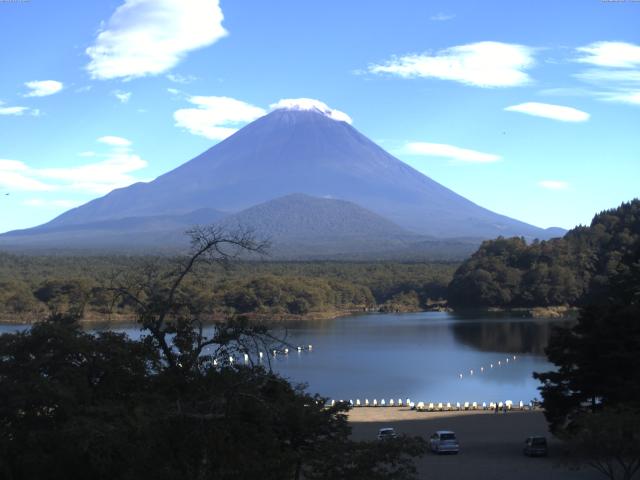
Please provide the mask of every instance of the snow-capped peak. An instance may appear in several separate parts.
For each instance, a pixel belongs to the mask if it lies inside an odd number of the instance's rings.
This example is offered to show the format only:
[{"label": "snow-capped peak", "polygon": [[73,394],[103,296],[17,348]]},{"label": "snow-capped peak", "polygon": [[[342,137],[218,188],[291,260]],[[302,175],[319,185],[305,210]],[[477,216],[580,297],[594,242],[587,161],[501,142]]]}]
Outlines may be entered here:
[{"label": "snow-capped peak", "polygon": [[344,122],[351,124],[352,120],[347,114],[341,111],[330,108],[327,104],[315,99],[305,98],[298,98],[296,99],[281,99],[276,103],[269,105],[272,110],[282,109],[286,110],[303,111],[315,111],[333,120]]}]

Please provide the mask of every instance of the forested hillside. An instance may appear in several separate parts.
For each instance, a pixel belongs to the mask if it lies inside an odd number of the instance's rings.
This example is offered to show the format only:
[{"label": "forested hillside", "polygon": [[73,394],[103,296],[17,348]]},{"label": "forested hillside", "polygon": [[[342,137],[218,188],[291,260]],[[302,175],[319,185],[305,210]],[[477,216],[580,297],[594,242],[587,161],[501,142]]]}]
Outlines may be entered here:
[{"label": "forested hillside", "polygon": [[570,231],[562,238],[528,244],[522,238],[499,239],[484,242],[476,253],[458,268],[448,290],[449,303],[455,306],[486,306],[519,307],[545,306],[566,304],[576,306],[590,303],[605,294],[612,278],[617,275],[623,275],[640,261],[640,200],[636,199],[617,208],[597,214],[588,227],[580,226]]},{"label": "forested hillside", "polygon": [[[304,316],[330,316],[351,311],[379,310],[394,311],[413,311],[424,309],[430,300],[443,298],[457,264],[435,263],[263,262],[245,262],[226,269],[218,265],[204,266],[186,287],[207,313],[222,316],[237,313],[250,313],[273,317]],[[166,257],[84,256],[21,256],[0,253],[0,321],[33,321],[53,313],[73,313],[90,320],[116,320],[130,318],[131,306],[116,302],[110,288],[146,271],[159,270],[169,272],[175,267],[175,259]]]}]

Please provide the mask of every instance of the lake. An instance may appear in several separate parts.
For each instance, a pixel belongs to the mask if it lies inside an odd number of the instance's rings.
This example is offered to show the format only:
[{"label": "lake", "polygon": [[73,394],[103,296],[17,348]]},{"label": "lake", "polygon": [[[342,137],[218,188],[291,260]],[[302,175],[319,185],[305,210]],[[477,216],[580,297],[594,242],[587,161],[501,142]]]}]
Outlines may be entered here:
[{"label": "lake", "polygon": [[[429,402],[454,402],[527,401],[539,396],[537,381],[532,378],[532,372],[552,369],[543,352],[553,326],[569,321],[523,318],[509,314],[424,312],[405,314],[392,313],[357,315],[330,320],[298,322],[288,326],[287,339],[292,344],[313,345],[312,351],[294,352],[271,359],[273,369],[295,382],[306,382],[311,392],[335,399],[398,399]],[[114,326],[114,330],[124,331],[134,338],[141,334],[136,326]],[[25,328],[25,326],[0,325],[0,333]]]}]

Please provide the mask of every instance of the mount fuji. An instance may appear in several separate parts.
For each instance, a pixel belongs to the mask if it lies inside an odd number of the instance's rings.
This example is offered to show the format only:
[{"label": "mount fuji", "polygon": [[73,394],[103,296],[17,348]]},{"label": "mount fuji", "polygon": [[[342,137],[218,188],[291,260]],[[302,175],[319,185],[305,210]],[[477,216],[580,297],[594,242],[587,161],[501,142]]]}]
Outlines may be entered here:
[{"label": "mount fuji", "polygon": [[[338,250],[342,238],[360,238],[364,249],[371,242],[379,252],[381,241],[389,237],[396,248],[401,237],[406,245],[456,238],[472,239],[473,243],[502,235],[544,239],[563,233],[560,229],[543,229],[490,211],[466,199],[409,166],[384,150],[351,126],[349,117],[325,106],[297,102],[277,109],[251,123],[195,158],[147,183],[138,183],[117,190],[64,213],[46,224],[29,229],[10,232],[0,236],[0,246],[22,245],[51,248],[88,246],[120,249],[129,246],[170,247],[190,223],[242,221],[250,228],[260,219],[258,230],[276,231],[283,244],[291,244],[316,236],[313,229],[317,221],[340,226],[326,231],[334,237],[332,252]],[[254,208],[265,203],[260,215],[243,214],[244,210]],[[308,218],[307,222],[290,222],[303,217]]]}]

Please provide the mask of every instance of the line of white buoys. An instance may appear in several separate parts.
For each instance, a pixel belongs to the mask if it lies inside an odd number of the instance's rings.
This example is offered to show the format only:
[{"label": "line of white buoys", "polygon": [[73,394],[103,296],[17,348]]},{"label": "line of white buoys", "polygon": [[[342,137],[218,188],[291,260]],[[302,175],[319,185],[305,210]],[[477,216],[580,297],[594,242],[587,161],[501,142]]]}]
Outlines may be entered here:
[{"label": "line of white buoys", "polygon": [[[408,398],[404,405],[400,398],[397,402],[393,399],[389,399],[388,402],[384,399],[379,399],[375,398],[370,402],[367,397],[362,402],[358,397],[354,400],[352,399],[348,401],[349,406],[354,407],[401,407],[405,406],[413,410],[430,412],[447,411],[467,411],[492,410],[499,411],[522,410],[530,410],[535,408],[533,401],[526,403],[521,400],[516,404],[510,400],[495,402],[454,402],[425,402],[421,401],[416,403],[412,402]],[[329,405],[335,406],[337,402],[333,399]],[[346,403],[342,399],[338,403]]]},{"label": "line of white buoys", "polygon": [[[505,358],[504,362],[505,365],[508,364],[510,360],[516,361],[517,357],[518,356],[514,355],[513,356]],[[469,375],[472,376],[478,371],[473,369],[469,369]],[[482,366],[479,369],[480,373],[484,373],[486,367]],[[502,360],[498,360],[497,362],[497,366],[501,366],[503,365]],[[464,378],[464,374],[459,372],[458,376],[461,380],[462,379]],[[488,368],[493,369],[494,367],[494,363],[490,363]]]}]

